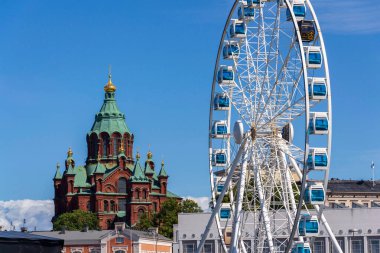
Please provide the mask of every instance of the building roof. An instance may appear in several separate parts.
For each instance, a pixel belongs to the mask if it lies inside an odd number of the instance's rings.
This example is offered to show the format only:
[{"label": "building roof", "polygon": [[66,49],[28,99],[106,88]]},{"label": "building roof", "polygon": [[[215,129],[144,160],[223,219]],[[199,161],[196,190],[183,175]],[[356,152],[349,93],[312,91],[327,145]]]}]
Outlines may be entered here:
[{"label": "building roof", "polygon": [[57,238],[34,234],[29,233],[25,232],[9,231],[0,231],[0,241],[3,242],[15,242],[13,243],[29,242],[33,241],[34,242],[40,242],[40,244],[45,245],[63,245],[63,241]]},{"label": "building roof", "polygon": [[125,121],[125,115],[120,112],[116,103],[115,94],[114,90],[109,90],[105,89],[106,92],[104,101],[99,113],[96,114],[94,123],[89,134],[90,135],[93,133],[100,134],[98,133],[105,132],[110,135],[115,132],[122,134],[127,133],[131,133]]},{"label": "building roof", "polygon": [[134,167],[133,172],[131,178],[130,177],[131,182],[149,182],[149,180],[144,173],[142,169],[139,161],[139,157],[137,157]]},{"label": "building roof", "polygon": [[162,162],[160,171],[158,177],[168,177],[168,175],[164,167],[165,167],[164,164],[164,162]]},{"label": "building roof", "polygon": [[373,182],[368,180],[345,180],[333,179],[329,181],[328,186],[328,192],[333,193],[350,193],[354,192],[363,193],[380,193],[380,181],[376,181],[374,186],[373,187]]},{"label": "building roof", "polygon": [[[32,232],[34,235],[47,236],[64,240],[64,244],[66,245],[95,244],[99,243],[104,238],[108,236],[112,236],[116,234],[116,230],[100,230],[102,231],[94,230],[90,230],[86,232],[78,231],[66,231],[63,233],[60,231],[44,231]],[[127,228],[122,231],[123,235],[129,238],[131,238],[135,241],[141,238],[155,239],[155,235],[150,232],[146,231],[142,231],[133,229],[127,229]],[[158,240],[165,241],[172,241],[172,240],[163,236],[159,234],[158,236]]]}]

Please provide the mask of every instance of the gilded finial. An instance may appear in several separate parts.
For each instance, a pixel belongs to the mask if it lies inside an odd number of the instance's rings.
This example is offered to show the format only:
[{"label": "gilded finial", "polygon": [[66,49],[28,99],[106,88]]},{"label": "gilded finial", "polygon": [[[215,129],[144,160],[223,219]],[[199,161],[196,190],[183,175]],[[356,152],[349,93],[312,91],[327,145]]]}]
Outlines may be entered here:
[{"label": "gilded finial", "polygon": [[138,151],[136,154],[136,159],[139,160],[140,159],[140,155]]},{"label": "gilded finial", "polygon": [[152,153],[150,150],[147,154],[147,159],[152,159],[153,154]]},{"label": "gilded finial", "polygon": [[67,154],[68,157],[72,157],[73,156],[73,152],[70,146],[69,149],[67,153]]},{"label": "gilded finial", "polygon": [[123,152],[125,151],[123,145],[120,145],[119,150],[119,154],[125,153]]},{"label": "gilded finial", "polygon": [[104,87],[105,92],[114,92],[116,91],[116,87],[112,82],[111,66],[109,66],[108,82],[107,83]]}]

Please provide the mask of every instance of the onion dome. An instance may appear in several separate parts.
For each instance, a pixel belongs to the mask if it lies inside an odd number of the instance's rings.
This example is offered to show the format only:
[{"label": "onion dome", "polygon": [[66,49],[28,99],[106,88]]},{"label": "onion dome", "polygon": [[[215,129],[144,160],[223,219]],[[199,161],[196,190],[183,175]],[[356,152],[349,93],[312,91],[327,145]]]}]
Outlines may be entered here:
[{"label": "onion dome", "polygon": [[104,91],[107,92],[115,92],[116,90],[116,86],[112,83],[112,79],[110,78],[112,78],[111,74],[109,74],[109,78],[107,83],[104,87]]}]

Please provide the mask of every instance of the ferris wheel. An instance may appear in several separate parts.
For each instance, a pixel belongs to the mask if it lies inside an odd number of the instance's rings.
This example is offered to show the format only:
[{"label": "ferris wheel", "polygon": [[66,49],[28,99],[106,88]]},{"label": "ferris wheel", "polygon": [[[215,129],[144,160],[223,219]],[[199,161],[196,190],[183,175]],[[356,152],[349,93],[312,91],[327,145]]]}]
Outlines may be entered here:
[{"label": "ferris wheel", "polygon": [[332,116],[330,83],[327,56],[321,30],[313,8],[309,0],[235,0],[224,28],[217,55],[212,86],[209,126],[209,166],[212,202],[212,214],[198,247],[198,252],[202,252],[202,248],[212,225],[216,223],[224,252],[287,252],[308,253],[312,252],[313,238],[318,235],[322,224],[329,235],[336,252],[342,252],[323,214],[331,157]]}]

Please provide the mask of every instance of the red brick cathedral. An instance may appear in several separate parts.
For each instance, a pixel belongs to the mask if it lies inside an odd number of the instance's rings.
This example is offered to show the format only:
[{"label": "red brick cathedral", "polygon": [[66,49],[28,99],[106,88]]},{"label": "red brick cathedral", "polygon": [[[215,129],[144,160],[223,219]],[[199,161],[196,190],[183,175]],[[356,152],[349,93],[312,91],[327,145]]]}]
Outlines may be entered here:
[{"label": "red brick cathedral", "polygon": [[119,111],[115,98],[116,88],[109,75],[109,81],[104,87],[105,97],[102,107],[95,117],[95,121],[90,131],[86,136],[88,152],[85,166],[76,166],[72,150],[69,149],[65,163],[65,169],[62,175],[58,164],[54,180],[55,195],[54,199],[55,207],[55,217],[63,213],[78,209],[95,212],[99,220],[99,226],[103,229],[111,229],[115,221],[124,221],[130,226],[134,226],[142,215],[149,215],[160,210],[161,204],[168,198],[174,198],[181,200],[178,196],[168,191],[168,176],[165,170],[163,161],[157,168],[152,158],[152,153],[148,152],[146,160],[142,162],[137,152],[135,160],[133,156],[133,150],[134,136],[129,129],[125,121],[125,115]]}]

